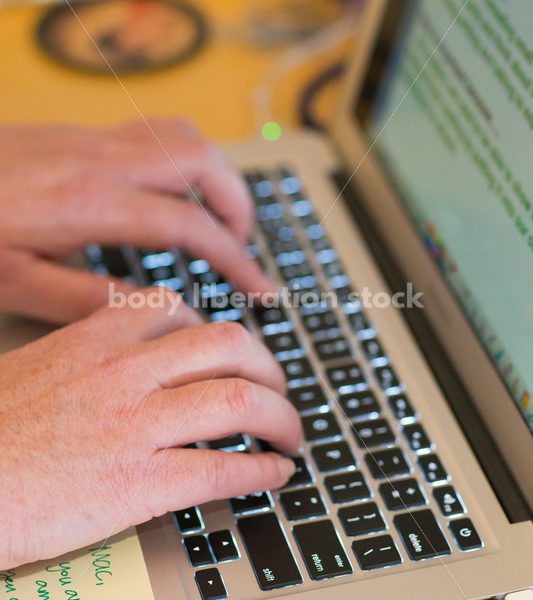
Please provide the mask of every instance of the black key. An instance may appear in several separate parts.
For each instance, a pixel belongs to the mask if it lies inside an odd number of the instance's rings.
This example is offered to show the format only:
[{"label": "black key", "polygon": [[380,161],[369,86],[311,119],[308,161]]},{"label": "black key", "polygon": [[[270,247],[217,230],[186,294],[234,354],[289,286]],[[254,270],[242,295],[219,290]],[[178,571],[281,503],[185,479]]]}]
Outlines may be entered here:
[{"label": "black key", "polygon": [[267,220],[259,221],[259,225],[264,234],[270,238],[277,236],[278,231],[286,227],[290,227],[290,224],[284,216],[279,218]]},{"label": "black key", "polygon": [[402,421],[408,419],[414,418],[415,412],[406,396],[403,393],[398,395],[390,396],[389,399],[389,404],[392,411],[394,415],[397,420]]},{"label": "black key", "polygon": [[307,358],[303,357],[295,359],[280,362],[286,376],[289,381],[314,377],[314,372]]},{"label": "black key", "polygon": [[328,279],[339,276],[344,275],[344,270],[342,266],[339,261],[334,261],[323,265],[323,271],[325,275]]},{"label": "black key", "polygon": [[280,501],[289,520],[299,520],[326,514],[326,509],[318,490],[314,488],[304,488],[304,489],[280,493]]},{"label": "black key", "polygon": [[335,315],[332,311],[327,311],[321,313],[309,314],[302,317],[303,324],[307,331],[312,334],[316,332],[320,332],[332,329],[339,329],[339,324]]},{"label": "black key", "polygon": [[254,315],[256,319],[259,326],[263,327],[267,325],[277,324],[287,322],[291,322],[287,315],[285,311],[282,307],[269,308],[259,307],[255,307],[254,310]]},{"label": "black key", "polygon": [[299,349],[302,347],[293,331],[286,332],[273,335],[269,335],[264,338],[265,344],[273,354],[277,354]]},{"label": "black key", "polygon": [[378,340],[374,338],[370,338],[361,341],[362,348],[364,353],[367,360],[372,361],[382,360],[386,358],[386,356]]},{"label": "black key", "polygon": [[214,555],[218,563],[219,562],[236,559],[240,556],[231,532],[229,530],[223,530],[219,531],[213,532],[208,535],[208,540]]},{"label": "black key", "polygon": [[411,471],[408,463],[402,452],[398,447],[384,450],[371,452],[365,455],[365,460],[374,478],[378,479],[382,479],[407,474]]},{"label": "black key", "polygon": [[244,438],[241,434],[236,434],[227,437],[216,440],[209,441],[208,444],[209,448],[215,450],[229,449],[246,448],[246,442]]},{"label": "black key", "polygon": [[328,520],[297,525],[292,529],[310,576],[314,580],[320,580],[353,573],[352,568],[332,522]]},{"label": "black key", "polygon": [[311,452],[318,468],[321,472],[325,472],[356,467],[356,461],[347,443],[343,441],[313,446]]},{"label": "black key", "polygon": [[434,498],[437,503],[442,514],[447,517],[464,514],[465,510],[457,493],[452,486],[440,486],[433,489],[433,494]]},{"label": "black key", "polygon": [[427,482],[430,483],[444,482],[448,480],[448,475],[439,459],[437,455],[433,454],[427,454],[419,457],[417,461],[420,468]]},{"label": "black key", "polygon": [[290,389],[288,393],[289,400],[297,410],[301,412],[306,410],[328,405],[328,402],[322,389],[317,383],[313,385]]},{"label": "black key", "polygon": [[342,432],[335,416],[332,412],[316,414],[302,417],[302,423],[306,440],[309,441],[314,441],[331,437],[340,436]]},{"label": "black key", "polygon": [[353,329],[357,334],[361,334],[365,332],[371,331],[373,329],[366,316],[361,312],[354,312],[356,313],[349,314],[348,317],[351,325]]},{"label": "black key", "polygon": [[201,530],[203,527],[199,511],[196,507],[190,507],[190,508],[173,512],[178,527],[181,533],[185,534],[188,533]]},{"label": "black key", "polygon": [[299,264],[285,266],[280,268],[280,273],[283,279],[287,281],[292,280],[296,278],[303,278],[312,275],[313,272],[310,266],[307,262],[304,262]]},{"label": "black key", "polygon": [[299,241],[293,238],[289,239],[280,239],[272,237],[268,239],[268,244],[272,254],[276,257],[281,254],[292,252],[301,251],[301,247]]},{"label": "black key", "polygon": [[325,361],[338,360],[344,358],[348,358],[352,357],[352,351],[349,343],[347,339],[341,336],[333,339],[329,339],[315,342],[314,347],[317,354],[320,360]]},{"label": "black key", "polygon": [[345,416],[350,419],[355,419],[363,417],[367,417],[374,414],[377,415],[382,411],[374,394],[371,390],[366,390],[359,392],[354,392],[340,396],[339,401]]},{"label": "black key", "polygon": [[379,490],[386,506],[390,510],[403,510],[414,507],[421,506],[426,504],[426,500],[416,480],[411,478],[410,479],[400,480],[384,483],[379,486]]},{"label": "black key", "polygon": [[326,237],[322,237],[322,238],[313,239],[311,240],[311,244],[313,248],[317,253],[331,248],[331,245],[329,241]]},{"label": "black key", "polygon": [[349,472],[341,474],[329,476],[325,478],[324,483],[333,502],[336,503],[343,503],[350,502],[371,497],[371,493],[361,472]]},{"label": "black key", "polygon": [[450,554],[451,550],[442,532],[440,527],[433,514],[428,508],[410,513],[404,513],[394,517],[393,521],[402,539],[404,545],[411,559],[415,561]]},{"label": "black key", "polygon": [[400,382],[391,366],[387,365],[387,366],[378,367],[374,368],[374,373],[379,384],[382,389],[386,391],[388,390],[395,389],[400,387]]},{"label": "black key", "polygon": [[133,274],[125,258],[124,257],[120,248],[108,247],[102,247],[101,251],[102,261],[110,274],[119,278],[123,278]]},{"label": "black key", "polygon": [[347,536],[356,536],[383,531],[387,528],[377,506],[374,502],[370,502],[342,508],[338,510],[338,515]]},{"label": "black key", "polygon": [[213,563],[214,560],[205,536],[201,535],[194,535],[196,536],[187,537],[182,540],[191,565],[195,567]]},{"label": "black key", "polygon": [[305,485],[312,483],[312,477],[305,461],[302,457],[293,457],[292,459],[295,464],[296,469],[294,474],[288,482],[284,487],[295,487]]},{"label": "black key", "polygon": [[266,591],[302,583],[302,578],[277,517],[274,512],[261,515],[243,518],[237,520],[237,525],[254,571],[260,588]]},{"label": "black key", "polygon": [[467,518],[462,518],[460,519],[451,521],[448,526],[453,535],[456,542],[461,551],[467,551],[481,548],[483,544],[480,537],[475,528],[471,520]]},{"label": "black key", "polygon": [[239,514],[271,508],[272,504],[269,495],[265,492],[259,492],[244,496],[239,496],[229,499],[229,503],[234,514]]},{"label": "black key", "polygon": [[354,391],[354,388],[367,384],[363,372],[357,363],[352,363],[349,365],[341,367],[327,368],[326,373],[331,385],[342,394]]},{"label": "black key", "polygon": [[175,273],[173,269],[169,267],[158,267],[160,268],[147,270],[146,273],[149,283],[152,284],[157,282],[161,280],[168,280],[172,279],[175,275]]},{"label": "black key", "polygon": [[227,598],[228,595],[219,571],[215,568],[211,568],[198,571],[195,574],[195,578],[202,600],[221,600]]},{"label": "black key", "polygon": [[395,435],[385,419],[377,419],[362,422],[358,422],[352,425],[355,440],[361,448],[368,448],[383,445],[393,444],[395,441]]},{"label": "black key", "polygon": [[422,425],[418,424],[407,425],[403,427],[403,433],[410,448],[414,452],[432,449],[432,444],[427,435]]},{"label": "black key", "polygon": [[396,547],[392,537],[388,535],[381,536],[355,541],[352,544],[352,548],[362,570],[368,570],[386,567],[396,565],[401,563],[401,557]]}]

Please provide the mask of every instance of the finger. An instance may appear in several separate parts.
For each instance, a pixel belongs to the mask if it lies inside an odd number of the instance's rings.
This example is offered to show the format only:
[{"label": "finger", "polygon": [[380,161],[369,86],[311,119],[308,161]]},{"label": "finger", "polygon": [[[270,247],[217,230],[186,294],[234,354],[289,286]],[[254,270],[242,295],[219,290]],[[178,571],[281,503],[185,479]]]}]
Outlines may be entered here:
[{"label": "finger", "polygon": [[286,390],[286,383],[282,369],[268,350],[241,325],[231,322],[221,322],[208,324],[190,329],[178,331],[143,345],[139,349],[139,359],[150,365],[149,372],[162,387],[172,387],[215,378],[234,377],[243,378],[268,387],[283,395]]},{"label": "finger", "polygon": [[154,516],[214,500],[228,498],[282,487],[294,473],[295,468],[292,460],[273,453],[248,454],[242,453],[230,453],[221,451],[192,449],[171,449],[155,453],[151,474],[144,487],[142,494],[144,501]]},{"label": "finger", "polygon": [[289,455],[296,454],[303,441],[301,422],[297,412],[286,398],[266,387],[255,384],[243,379],[229,378],[219,380],[199,382],[173,389],[159,390],[150,395],[146,400],[146,409],[142,414],[142,429],[146,436],[161,447],[184,445],[201,440],[210,440],[222,438],[237,433],[243,433],[270,442],[276,449]]},{"label": "finger", "polygon": [[124,282],[103,277],[84,271],[78,271],[38,258],[31,254],[16,250],[2,249],[0,253],[0,308],[5,311],[20,314],[58,324],[68,323],[85,317],[108,302],[109,285],[113,284],[117,292],[128,294],[136,288]]},{"label": "finger", "polygon": [[87,241],[93,241],[107,245],[130,244],[137,246],[157,248],[179,246],[187,250],[190,254],[207,260],[213,269],[220,272],[235,285],[237,289],[247,292],[267,293],[274,291],[275,287],[262,272],[257,262],[247,256],[243,247],[223,224],[216,222],[201,208],[188,202],[160,194],[139,190],[134,190],[128,195],[121,196],[101,207],[90,224],[85,224]]},{"label": "finger", "polygon": [[253,220],[253,204],[241,176],[227,162],[221,150],[199,134],[197,130],[189,123],[180,119],[159,119],[127,126],[123,134],[130,140],[135,139],[135,144],[130,147],[139,149],[135,154],[127,154],[127,160],[121,161],[120,169],[134,185],[180,194],[193,192],[194,188],[198,187],[208,206],[219,217],[243,245],[251,231]]},{"label": "finger", "polygon": [[112,282],[108,292],[108,305],[90,317],[90,326],[94,332],[100,332],[124,342],[139,342],[152,340],[182,328],[199,326],[204,322],[200,315],[184,302],[182,295],[160,286],[131,291],[127,295],[114,287]]}]

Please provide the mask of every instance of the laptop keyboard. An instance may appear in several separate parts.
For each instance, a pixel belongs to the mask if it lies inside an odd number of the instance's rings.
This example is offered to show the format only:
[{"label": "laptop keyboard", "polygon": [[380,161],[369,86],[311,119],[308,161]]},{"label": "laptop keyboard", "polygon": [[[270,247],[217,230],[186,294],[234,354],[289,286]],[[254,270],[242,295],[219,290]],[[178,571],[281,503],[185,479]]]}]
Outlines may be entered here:
[{"label": "laptop keyboard", "polygon": [[[288,398],[301,415],[306,443],[301,455],[294,458],[297,470],[284,489],[228,499],[227,529],[211,530],[205,527],[201,506],[174,512],[175,523],[202,600],[225,598],[233,591],[224,584],[224,562],[249,561],[260,590],[266,591],[383,568],[483,548],[483,543],[471,520],[464,516],[467,511],[417,413],[370,320],[352,294],[351,284],[295,173],[284,167],[269,173],[251,172],[244,175],[256,205],[257,233],[247,252],[264,263],[301,302],[297,306],[248,309],[234,308],[227,301],[232,288],[205,260],[191,258],[176,250],[157,251],[88,246],[86,254],[89,265],[95,271],[125,278],[140,285],[161,285],[184,294],[186,300],[200,306],[209,321],[238,321],[261,338],[280,363],[288,380]],[[267,443],[240,434],[193,446],[236,452],[252,452],[270,449]],[[334,292],[337,302],[325,301],[312,304],[304,302],[307,293]]]}]

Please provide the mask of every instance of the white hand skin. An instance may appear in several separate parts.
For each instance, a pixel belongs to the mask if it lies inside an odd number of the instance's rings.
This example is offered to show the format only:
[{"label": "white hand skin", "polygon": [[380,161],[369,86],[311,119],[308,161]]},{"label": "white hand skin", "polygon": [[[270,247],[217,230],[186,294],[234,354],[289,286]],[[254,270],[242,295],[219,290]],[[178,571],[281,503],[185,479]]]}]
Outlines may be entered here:
[{"label": "white hand skin", "polygon": [[[109,280],[86,272],[69,270],[60,264],[68,255],[92,242],[115,246],[123,244],[160,249],[178,246],[206,260],[244,292],[262,293],[274,290],[255,262],[245,256],[244,245],[252,226],[253,206],[241,178],[225,161],[221,152],[201,136],[188,121],[171,119],[151,121],[151,126],[169,154],[169,158],[143,121],[103,131],[61,126],[0,127],[0,310],[20,313],[57,323],[67,323],[86,316],[107,302]],[[189,191],[187,183],[200,189],[216,227],[200,205],[183,199]],[[133,288],[117,281],[115,289],[128,292]]]},{"label": "white hand skin", "polygon": [[285,380],[280,368],[268,351],[241,326],[231,323],[201,325],[197,314],[183,304],[175,316],[170,316],[168,308],[102,308],[93,315],[0,358],[0,440],[2,451],[0,482],[0,570],[55,556],[97,541],[134,524],[141,523],[157,515],[209,501],[283,486],[294,471],[293,462],[275,453],[251,455],[210,450],[179,448],[194,441],[213,439],[242,432],[270,441],[278,451],[294,455],[302,442],[301,424],[297,413],[285,398]]}]

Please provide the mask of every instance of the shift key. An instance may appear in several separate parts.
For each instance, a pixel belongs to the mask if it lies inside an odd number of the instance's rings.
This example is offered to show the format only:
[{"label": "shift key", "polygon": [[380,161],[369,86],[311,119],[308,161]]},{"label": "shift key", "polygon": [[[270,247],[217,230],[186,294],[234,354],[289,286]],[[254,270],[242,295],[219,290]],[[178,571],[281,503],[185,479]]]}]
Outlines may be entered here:
[{"label": "shift key", "polygon": [[314,580],[318,580],[351,574],[352,570],[351,566],[332,522],[327,520],[297,525],[293,529],[293,533],[296,539],[305,562],[310,576]]},{"label": "shift key", "polygon": [[266,591],[302,583],[302,578],[277,517],[273,512],[259,515],[238,519],[237,524],[260,588]]}]

